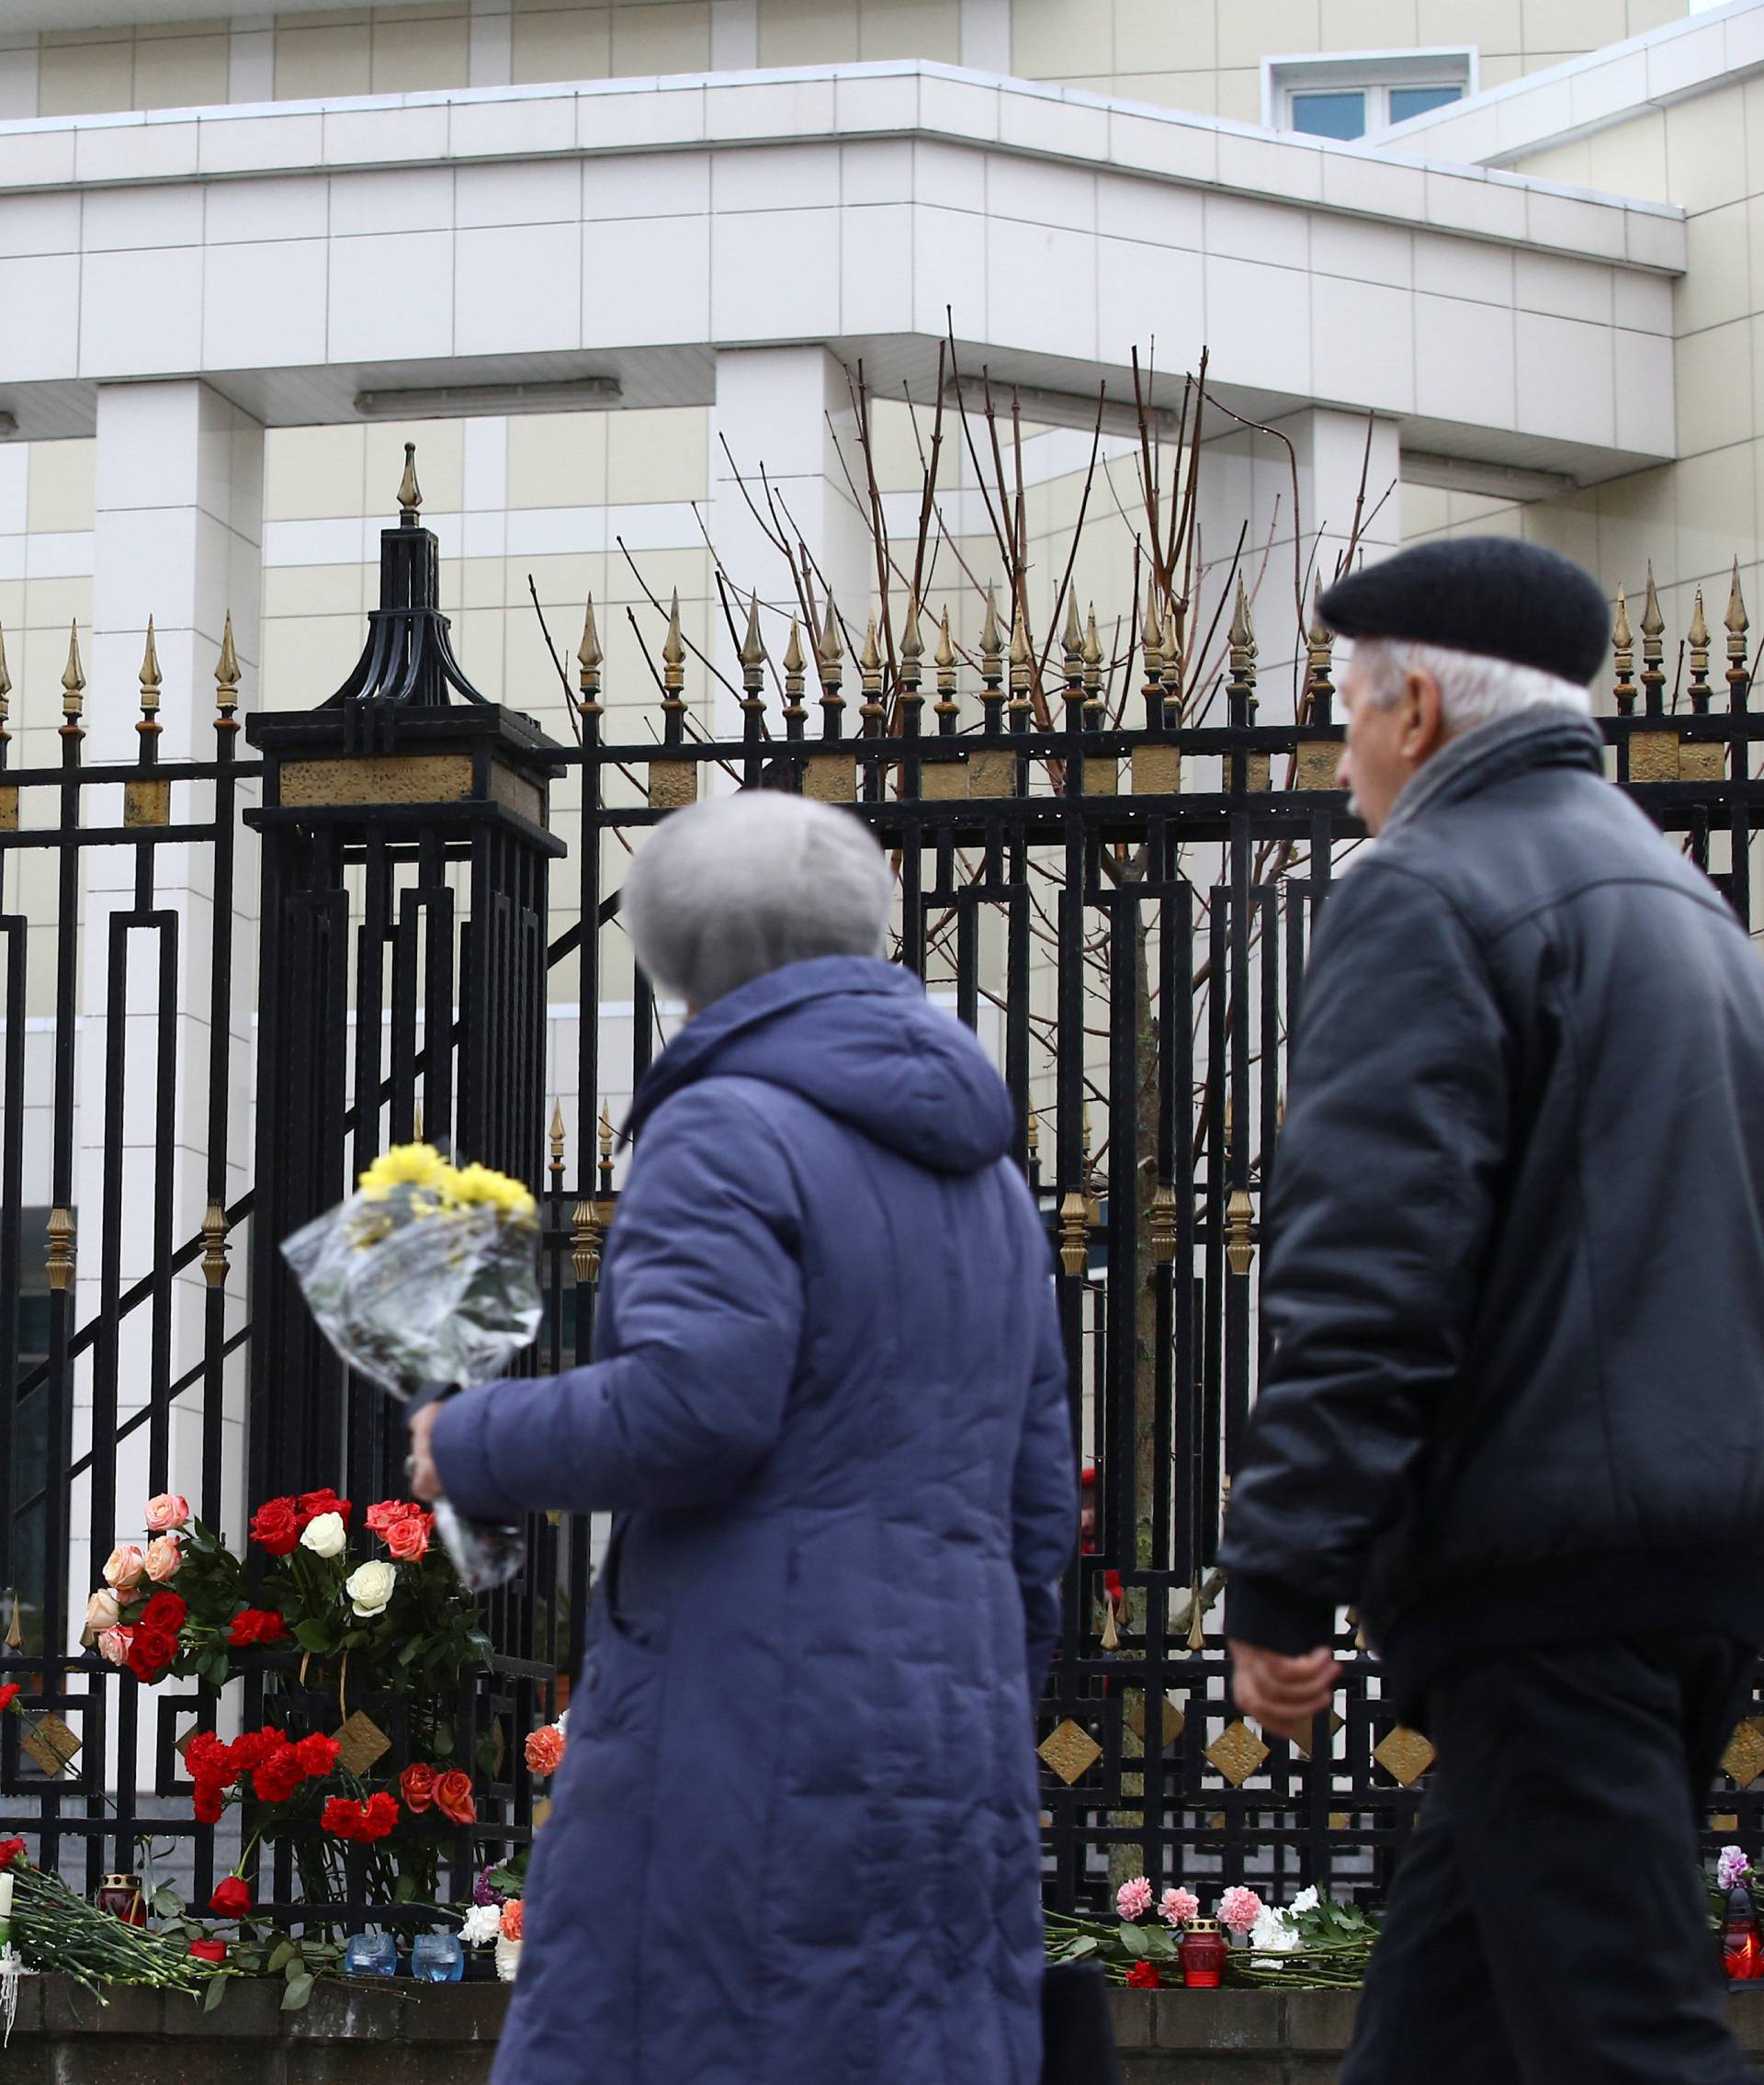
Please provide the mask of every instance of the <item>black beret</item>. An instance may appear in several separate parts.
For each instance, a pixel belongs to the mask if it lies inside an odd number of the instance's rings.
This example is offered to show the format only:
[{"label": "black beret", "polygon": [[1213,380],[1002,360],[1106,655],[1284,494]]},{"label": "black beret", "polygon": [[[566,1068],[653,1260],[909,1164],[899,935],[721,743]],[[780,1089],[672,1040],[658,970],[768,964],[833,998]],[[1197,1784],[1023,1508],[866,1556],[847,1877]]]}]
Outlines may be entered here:
[{"label": "black beret", "polygon": [[1352,572],[1321,594],[1318,606],[1323,621],[1341,635],[1417,642],[1510,661],[1585,686],[1603,669],[1612,624],[1603,592],[1583,567],[1550,550],[1506,538],[1472,537],[1425,543]]}]

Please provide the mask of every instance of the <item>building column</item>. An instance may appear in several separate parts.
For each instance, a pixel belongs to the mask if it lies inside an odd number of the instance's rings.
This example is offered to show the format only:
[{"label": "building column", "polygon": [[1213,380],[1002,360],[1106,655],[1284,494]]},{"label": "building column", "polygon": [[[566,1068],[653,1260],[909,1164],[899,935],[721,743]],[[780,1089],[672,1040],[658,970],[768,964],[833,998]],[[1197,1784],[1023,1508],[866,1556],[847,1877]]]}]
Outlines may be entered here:
[{"label": "building column", "polygon": [[1352,542],[1356,562],[1374,561],[1400,547],[1398,432],[1395,422],[1321,407],[1304,410],[1272,424],[1272,433],[1238,429],[1204,444],[1200,481],[1200,517],[1205,564],[1204,615],[1227,582],[1241,531],[1246,531],[1238,568],[1253,596],[1261,722],[1291,720],[1304,653],[1298,593],[1302,582],[1306,623],[1317,585],[1331,584]]},{"label": "building column", "polygon": [[[729,584],[742,594],[758,592],[765,645],[774,662],[781,661],[797,597],[785,553],[771,535],[775,518],[794,556],[800,540],[824,579],[814,586],[818,604],[831,584],[844,624],[861,633],[876,589],[875,556],[869,524],[846,479],[863,484],[849,383],[842,365],[825,347],[811,346],[718,350],[716,402],[710,423],[710,534]],[[741,679],[736,650],[718,615],[713,615],[719,670],[739,687]],[[739,731],[739,711],[726,691],[718,689],[718,729]],[[854,704],[855,660],[847,668],[847,699]],[[804,651],[812,651],[814,636],[805,631]]]},{"label": "building column", "polygon": [[[217,758],[216,671],[230,613],[244,708],[256,705],[261,584],[264,429],[203,383],[184,380],[100,387],[98,391],[92,633],[84,650],[85,764],[131,764],[139,755],[142,663],[151,615],[158,672],[158,756],[167,763]],[[76,1324],[90,1323],[105,1310],[107,1248],[122,1290],[161,1263],[158,1197],[169,1190],[172,1248],[199,1233],[211,1192],[208,1161],[218,890],[212,847],[171,844],[155,849],[152,890],[137,889],[137,848],[117,844],[85,850],[75,1197],[78,1228]],[[256,851],[236,813],[233,817],[231,994],[226,1005],[229,1164],[222,1203],[235,1202],[246,1184],[255,968]],[[76,1515],[70,1593],[74,1634],[96,1566],[116,1538],[134,1536],[152,1479],[145,1424],[119,1451],[113,1509],[95,1484],[86,1526]],[[194,1264],[171,1287],[169,1381],[201,1363],[211,1286]],[[153,1385],[153,1309],[142,1305],[121,1324],[115,1388],[119,1421],[144,1406]],[[166,1481],[197,1503],[202,1490],[201,1388],[172,1406]],[[165,805],[91,801],[94,823],[207,819],[212,799],[209,784],[175,784]],[[226,1369],[224,1496],[228,1525],[237,1524],[243,1367],[239,1358]],[[79,1365],[74,1421],[76,1453],[89,1445],[99,1359],[89,1353]],[[228,1331],[244,1320],[244,1240],[232,1237],[223,1295]],[[120,1035],[113,1025],[119,958],[128,964]],[[106,1169],[119,1107],[121,1163],[118,1175]],[[120,1183],[113,1238],[107,1237],[107,1190]],[[113,932],[113,916],[152,914]]]}]

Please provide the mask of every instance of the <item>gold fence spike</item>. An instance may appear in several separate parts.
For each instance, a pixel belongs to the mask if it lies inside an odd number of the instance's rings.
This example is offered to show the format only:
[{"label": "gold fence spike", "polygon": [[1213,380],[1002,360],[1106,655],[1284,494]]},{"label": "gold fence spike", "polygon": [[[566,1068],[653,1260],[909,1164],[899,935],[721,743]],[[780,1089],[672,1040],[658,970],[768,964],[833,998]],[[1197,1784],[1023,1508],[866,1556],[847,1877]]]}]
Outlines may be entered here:
[{"label": "gold fence spike", "polygon": [[1191,1653],[1204,1649],[1204,1603],[1202,1579],[1198,1571],[1193,1581],[1189,1624],[1186,1637],[1186,1648]]},{"label": "gold fence spike", "polygon": [[916,686],[918,664],[923,654],[923,642],[920,614],[920,606],[916,595],[909,595],[906,621],[899,646],[899,654],[903,663],[910,671],[910,677]]},{"label": "gold fence spike", "polygon": [[9,713],[9,697],[12,686],[6,663],[3,627],[0,627],[0,742],[10,737],[6,728]]},{"label": "gold fence spike", "polygon": [[1688,692],[1693,709],[1700,712],[1707,710],[1709,700],[1708,677],[1711,638],[1706,620],[1702,587],[1695,590],[1692,616],[1687,634],[1690,661],[1690,685]]},{"label": "gold fence spike", "polygon": [[1228,637],[1233,673],[1240,676],[1254,662],[1257,652],[1252,613],[1245,582],[1239,575],[1234,616]]},{"label": "gold fence spike", "polygon": [[603,1195],[611,1194],[614,1164],[615,1131],[610,1110],[610,1104],[603,1102],[598,1128],[600,1186]]},{"label": "gold fence spike", "polygon": [[10,1598],[10,1615],[5,1639],[7,1649],[17,1650],[23,1648],[24,1643],[19,1600],[15,1590]]},{"label": "gold fence spike", "polygon": [[1645,639],[1658,639],[1663,632],[1665,626],[1659,605],[1654,572],[1650,560],[1647,569],[1645,597],[1640,627]]},{"label": "gold fence spike", "polygon": [[1026,1127],[1026,1145],[1028,1155],[1033,1162],[1039,1157],[1040,1129],[1038,1112],[1032,1106],[1028,1109]]},{"label": "gold fence spike", "polygon": [[879,675],[882,662],[876,640],[877,632],[875,617],[867,618],[865,637],[860,658],[860,670],[866,682],[872,677]]},{"label": "gold fence spike", "polygon": [[397,495],[401,525],[414,527],[423,503],[415,468],[416,445],[413,440],[404,444],[405,463]]},{"label": "gold fence spike", "polygon": [[1175,1190],[1170,1183],[1162,1183],[1155,1189],[1149,1214],[1149,1241],[1154,1263],[1170,1265],[1176,1258],[1179,1221],[1179,1208]]},{"label": "gold fence spike", "polygon": [[67,722],[62,730],[78,731],[78,723],[83,708],[82,695],[86,685],[82,666],[75,622],[71,628],[68,658],[61,681],[64,691],[62,708]]},{"label": "gold fence spike", "polygon": [[156,736],[161,731],[156,713],[160,706],[160,690],[164,683],[156,652],[154,620],[149,616],[143,657],[138,678],[141,691],[141,721],[135,727],[144,740]]},{"label": "gold fence spike", "polygon": [[1621,655],[1633,650],[1634,640],[1628,617],[1625,590],[1621,584],[1618,590],[1615,621],[1612,638],[1613,650]]},{"label": "gold fence spike", "polygon": [[671,708],[678,705],[684,683],[684,666],[685,653],[681,626],[679,597],[676,587],[673,593],[667,633],[662,645],[664,701]]},{"label": "gold fence spike", "polygon": [[832,679],[836,685],[843,655],[843,652],[835,602],[831,589],[827,598],[823,626],[817,648],[823,680]]},{"label": "gold fence spike", "polygon": [[1161,658],[1162,641],[1162,619],[1159,614],[1155,598],[1148,590],[1142,627],[1141,640],[1142,649],[1145,653],[1148,675],[1154,669],[1154,662]]},{"label": "gold fence spike", "polygon": [[740,654],[741,662],[744,669],[756,670],[763,668],[766,657],[759,622],[756,593],[751,596],[748,618]]},{"label": "gold fence spike", "polygon": [[1084,1275],[1089,1260],[1090,1203],[1086,1195],[1074,1191],[1064,1197],[1059,1207],[1060,1245],[1059,1252],[1063,1270],[1069,1277],[1077,1278]]},{"label": "gold fence spike", "polygon": [[566,1130],[560,1100],[555,1099],[548,1132],[550,1157],[550,1171],[560,1172],[564,1169]]},{"label": "gold fence spike", "polygon": [[[1749,620],[1743,597],[1738,561],[1736,557],[1733,563],[1730,597],[1724,618],[1724,625],[1731,640],[1739,640],[1741,648],[1737,655],[1744,657],[1744,639],[1749,628]],[[1735,655],[1730,640],[1730,655]]]},{"label": "gold fence spike", "polygon": [[1692,616],[1688,633],[1688,643],[1692,652],[1702,651],[1706,654],[1710,645],[1710,634],[1706,621],[1702,591],[1700,585],[1695,591]]},{"label": "gold fence spike", "polygon": [[1115,1612],[1115,1602],[1105,1584],[1102,1595],[1104,1616],[1101,1638],[1101,1649],[1105,1651],[1114,1651],[1120,1648]]},{"label": "gold fence spike", "polygon": [[945,606],[940,619],[938,644],[934,655],[934,663],[940,672],[954,672],[956,663],[951,635],[948,610]]},{"label": "gold fence spike", "polygon": [[204,1251],[201,1262],[201,1270],[209,1287],[221,1287],[225,1283],[230,1270],[226,1243],[229,1229],[225,1209],[219,1201],[209,1203],[205,1212],[202,1226]]},{"label": "gold fence spike", "polygon": [[232,719],[238,701],[238,691],[242,676],[236,652],[230,611],[225,618],[220,652],[216,670],[218,729],[232,730],[237,728]]},{"label": "gold fence spike", "polygon": [[1083,654],[1087,669],[1092,673],[1100,669],[1102,656],[1098,632],[1095,609],[1093,602],[1089,607],[1083,646]]},{"label": "gold fence spike", "polygon": [[604,653],[598,639],[592,593],[587,595],[582,634],[577,655],[579,669],[579,706],[583,712],[597,713],[600,708],[600,668],[604,661]]},{"label": "gold fence spike", "polygon": [[997,679],[999,671],[998,663],[1003,652],[1003,636],[997,618],[993,586],[989,584],[986,596],[987,611],[980,641],[983,661],[982,671],[989,678]]}]

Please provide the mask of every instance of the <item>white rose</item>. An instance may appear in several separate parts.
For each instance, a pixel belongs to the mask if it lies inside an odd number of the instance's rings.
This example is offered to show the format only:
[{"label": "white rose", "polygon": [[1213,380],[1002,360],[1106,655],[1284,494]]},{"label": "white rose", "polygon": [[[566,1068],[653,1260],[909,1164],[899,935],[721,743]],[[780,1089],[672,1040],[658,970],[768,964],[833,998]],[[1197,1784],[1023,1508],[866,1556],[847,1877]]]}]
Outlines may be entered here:
[{"label": "white rose", "polygon": [[469,1946],[481,1946],[499,1938],[501,1931],[501,1906],[494,1904],[473,1907],[466,1913],[460,1934],[462,1942]]},{"label": "white rose", "polygon": [[332,1512],[317,1515],[307,1524],[300,1536],[300,1544],[322,1558],[330,1558],[340,1555],[346,1546],[346,1530],[341,1514]]},{"label": "white rose", "polygon": [[355,1615],[359,1618],[372,1618],[384,1612],[396,1587],[396,1566],[382,1560],[370,1560],[358,1567],[346,1581],[344,1590],[352,1603]]}]

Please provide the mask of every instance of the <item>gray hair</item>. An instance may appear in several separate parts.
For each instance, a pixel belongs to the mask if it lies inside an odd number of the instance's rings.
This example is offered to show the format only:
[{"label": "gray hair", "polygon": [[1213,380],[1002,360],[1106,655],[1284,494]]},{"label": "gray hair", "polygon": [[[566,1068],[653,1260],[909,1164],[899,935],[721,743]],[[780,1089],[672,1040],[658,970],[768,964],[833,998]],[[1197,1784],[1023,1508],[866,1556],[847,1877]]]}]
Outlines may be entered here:
[{"label": "gray hair", "polygon": [[1386,708],[1397,700],[1409,673],[1427,673],[1440,687],[1447,738],[1455,738],[1482,725],[1532,708],[1553,707],[1584,717],[1591,713],[1589,690],[1544,671],[1490,656],[1420,643],[1370,638],[1357,641],[1352,659],[1367,672],[1374,706]]},{"label": "gray hair", "polygon": [[887,859],[867,828],[853,814],[788,794],[760,790],[702,802],[668,817],[636,855],[625,878],[621,912],[640,964],[657,983],[697,1009],[787,964],[825,956],[881,957],[892,901],[892,877]]}]

